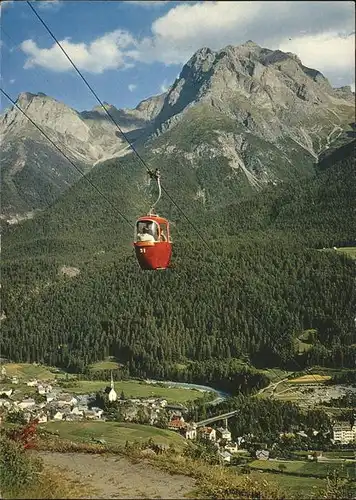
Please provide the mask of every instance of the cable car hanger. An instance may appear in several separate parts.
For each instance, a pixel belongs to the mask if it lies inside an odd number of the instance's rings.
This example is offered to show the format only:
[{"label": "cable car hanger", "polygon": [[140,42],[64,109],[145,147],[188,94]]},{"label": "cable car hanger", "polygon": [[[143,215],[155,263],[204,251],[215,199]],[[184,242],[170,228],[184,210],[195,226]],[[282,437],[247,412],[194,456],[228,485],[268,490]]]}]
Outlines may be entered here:
[{"label": "cable car hanger", "polygon": [[149,211],[149,214],[147,215],[155,215],[155,208],[154,208],[157,204],[161,197],[162,191],[160,179],[160,173],[159,169],[156,168],[154,172],[148,169],[148,175],[149,175],[151,179],[155,179],[157,182],[159,193],[158,197],[156,201],[152,206]]}]

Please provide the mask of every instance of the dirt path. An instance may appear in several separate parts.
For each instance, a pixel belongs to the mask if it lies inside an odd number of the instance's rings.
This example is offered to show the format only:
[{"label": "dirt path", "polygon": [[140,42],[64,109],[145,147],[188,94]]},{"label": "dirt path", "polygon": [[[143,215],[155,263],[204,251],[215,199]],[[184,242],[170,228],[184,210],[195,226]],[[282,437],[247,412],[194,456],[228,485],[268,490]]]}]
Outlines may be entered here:
[{"label": "dirt path", "polygon": [[71,498],[89,498],[93,499],[102,498],[108,499],[145,498],[179,499],[194,489],[195,481],[188,477],[180,475],[173,475],[159,470],[143,462],[133,464],[127,459],[123,457],[85,454],[81,453],[63,453],[41,452],[40,455],[45,465],[59,469],[70,479],[81,483],[90,488],[92,494],[88,497],[84,492],[82,496],[76,496]]}]

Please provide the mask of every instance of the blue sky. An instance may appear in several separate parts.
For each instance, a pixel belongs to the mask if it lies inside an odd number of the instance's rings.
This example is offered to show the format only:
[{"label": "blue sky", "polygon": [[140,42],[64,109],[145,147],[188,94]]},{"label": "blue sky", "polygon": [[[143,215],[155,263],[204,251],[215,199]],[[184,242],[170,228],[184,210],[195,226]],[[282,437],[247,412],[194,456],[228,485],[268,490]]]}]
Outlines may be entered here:
[{"label": "blue sky", "polygon": [[[293,52],[299,56],[304,64],[322,71],[334,86],[354,85],[354,11],[354,3],[349,1],[323,2],[285,2],[163,1],[69,1],[51,0],[31,3],[67,50],[102,100],[121,108],[134,107],[143,99],[162,92],[178,75],[183,65],[195,51],[204,46],[217,50],[229,44],[237,45],[251,39],[265,47]],[[97,103],[76,73],[71,69],[51,38],[25,2],[16,1],[3,4],[1,10],[1,85],[14,99],[22,92],[43,92],[79,110],[92,109]],[[2,101],[2,107],[7,107],[7,103]]]}]

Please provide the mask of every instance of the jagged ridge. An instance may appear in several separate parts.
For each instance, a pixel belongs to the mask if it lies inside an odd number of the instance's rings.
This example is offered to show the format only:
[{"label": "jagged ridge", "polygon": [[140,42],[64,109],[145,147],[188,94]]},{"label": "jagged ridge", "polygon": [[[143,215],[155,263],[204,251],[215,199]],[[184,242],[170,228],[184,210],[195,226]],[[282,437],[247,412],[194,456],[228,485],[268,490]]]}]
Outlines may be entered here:
[{"label": "jagged ridge", "polygon": [[[133,110],[127,109],[120,110],[106,103],[110,113],[137,147],[145,145],[151,162],[164,165],[166,177],[172,175],[172,163],[178,160],[200,174],[200,179],[208,174],[202,171],[217,161],[224,166],[223,177],[243,190],[259,189],[265,185],[311,172],[319,154],[333,142],[350,125],[355,113],[354,96],[349,87],[334,89],[319,71],[305,67],[296,55],[260,47],[251,40],[237,47],[229,46],[216,52],[204,47],[196,52],[183,68],[178,78],[166,93],[143,101]],[[42,94],[23,93],[19,96],[18,103],[73,159],[82,164],[85,171],[100,162],[129,153],[130,149],[123,140],[115,126],[100,107],[79,113],[54,99]],[[75,174],[65,174],[56,167],[60,156],[17,110],[11,109],[0,118],[0,128],[5,155],[2,164],[2,176],[5,193],[2,211],[7,214],[38,207],[44,204],[35,187],[33,193],[19,204],[19,193],[26,191],[26,180],[29,176],[29,165],[36,165],[45,175],[48,185],[56,185],[56,197],[79,177]],[[204,201],[209,201],[209,186],[197,179],[194,195]],[[20,144],[23,136],[30,145],[25,152]],[[46,155],[39,155],[39,151],[48,149],[50,160],[46,165]],[[224,199],[224,192],[220,192],[220,198]]]}]

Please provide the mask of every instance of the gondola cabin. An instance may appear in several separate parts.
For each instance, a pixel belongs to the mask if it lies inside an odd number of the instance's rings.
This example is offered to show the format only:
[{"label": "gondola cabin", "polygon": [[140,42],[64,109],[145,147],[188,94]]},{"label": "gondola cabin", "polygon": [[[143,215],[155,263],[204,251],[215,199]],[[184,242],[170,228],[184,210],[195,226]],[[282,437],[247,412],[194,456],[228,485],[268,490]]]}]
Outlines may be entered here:
[{"label": "gondola cabin", "polygon": [[172,244],[170,236],[170,230],[168,220],[157,215],[148,215],[139,218],[136,222],[134,240],[134,245],[137,259],[141,268],[145,270],[150,270],[165,269],[169,267],[172,253]]}]

